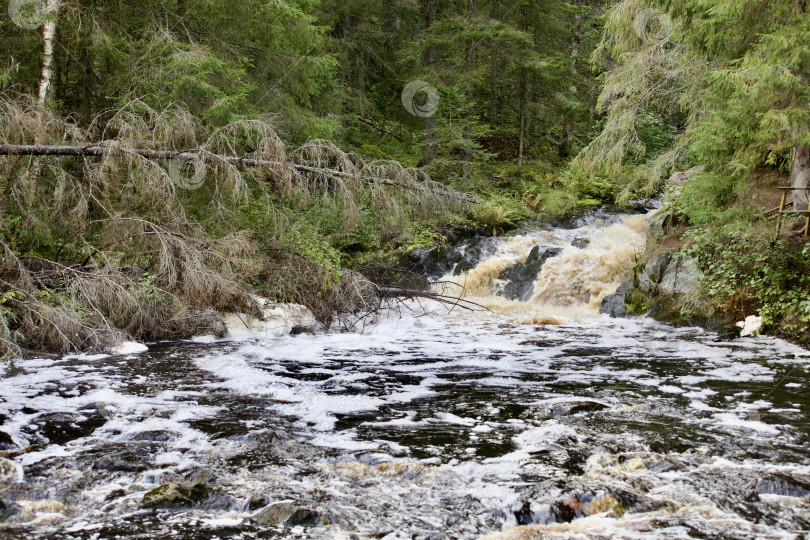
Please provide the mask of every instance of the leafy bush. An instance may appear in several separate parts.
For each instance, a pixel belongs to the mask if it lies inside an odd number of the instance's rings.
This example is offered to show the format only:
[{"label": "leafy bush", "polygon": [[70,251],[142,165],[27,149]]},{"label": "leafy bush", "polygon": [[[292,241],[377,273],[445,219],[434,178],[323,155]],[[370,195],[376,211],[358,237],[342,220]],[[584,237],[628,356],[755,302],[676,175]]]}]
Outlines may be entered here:
[{"label": "leafy bush", "polygon": [[765,229],[757,230],[742,222],[715,229],[691,229],[688,234],[692,241],[688,251],[697,261],[704,275],[703,282],[704,291],[708,300],[722,307],[728,316],[740,321],[749,315],[756,314],[761,315],[766,326],[785,336],[806,340],[810,335],[810,297],[806,294],[810,287],[810,244],[800,250],[781,239],[771,248],[769,231]]}]

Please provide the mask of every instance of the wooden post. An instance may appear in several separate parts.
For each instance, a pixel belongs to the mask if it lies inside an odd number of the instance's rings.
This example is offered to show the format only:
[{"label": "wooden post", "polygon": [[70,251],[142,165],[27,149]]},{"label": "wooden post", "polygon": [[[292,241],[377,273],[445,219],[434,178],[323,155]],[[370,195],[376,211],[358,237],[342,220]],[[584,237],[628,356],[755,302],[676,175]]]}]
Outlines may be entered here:
[{"label": "wooden post", "polygon": [[805,231],[804,236],[806,237],[810,236],[810,199],[808,199],[808,205],[806,219]]},{"label": "wooden post", "polygon": [[783,216],[784,209],[786,202],[787,194],[787,190],[783,190],[779,210],[777,222],[777,226],[776,235],[774,239],[774,244],[778,239],[780,234]]}]

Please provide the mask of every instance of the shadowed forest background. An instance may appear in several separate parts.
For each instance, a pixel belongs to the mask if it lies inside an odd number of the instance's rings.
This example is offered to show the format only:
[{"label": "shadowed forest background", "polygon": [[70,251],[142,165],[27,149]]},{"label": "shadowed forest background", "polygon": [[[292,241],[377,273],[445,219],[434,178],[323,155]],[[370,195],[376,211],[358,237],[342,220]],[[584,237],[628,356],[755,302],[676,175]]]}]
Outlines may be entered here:
[{"label": "shadowed forest background", "polygon": [[[685,311],[711,311],[735,320],[757,312],[774,333],[806,341],[810,316],[808,247],[789,230],[772,240],[777,185],[805,185],[810,174],[810,20],[804,0],[633,0],[607,1],[509,0],[393,0],[157,1],[0,1],[0,143],[97,148],[95,155],[0,157],[0,353],[14,356],[25,350],[100,349],[123,339],[153,340],[222,332],[219,312],[258,310],[249,293],[306,305],[327,325],[336,313],[374,311],[381,300],[380,287],[402,284],[409,251],[448,243],[467,231],[503,234],[524,221],[559,218],[599,204],[626,204],[667,190],[668,242],[695,256],[705,273],[704,291],[678,308]],[[402,91],[410,81],[424,81],[437,90],[439,102],[433,116],[415,117],[402,105]],[[186,152],[193,157],[180,163],[136,151]],[[684,184],[666,186],[671,173],[700,167]],[[9,16],[15,6],[33,23],[23,24]],[[797,193],[796,208],[808,204]]]}]

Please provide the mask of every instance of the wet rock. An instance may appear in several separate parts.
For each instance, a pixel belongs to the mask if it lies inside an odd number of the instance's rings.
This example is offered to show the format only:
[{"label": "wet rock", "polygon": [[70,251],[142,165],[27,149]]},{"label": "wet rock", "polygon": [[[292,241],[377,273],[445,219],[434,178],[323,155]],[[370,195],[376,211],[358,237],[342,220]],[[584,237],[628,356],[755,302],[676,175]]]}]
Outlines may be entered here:
[{"label": "wet rock", "polygon": [[266,526],[277,526],[282,525],[288,527],[315,527],[332,523],[330,518],[321,512],[302,506],[298,506],[291,500],[273,502],[254,514],[251,519],[258,524]]},{"label": "wet rock", "polygon": [[534,291],[534,284],[542,269],[547,260],[560,254],[562,250],[561,248],[535,246],[530,253],[525,263],[517,264],[509,267],[500,274],[499,279],[506,281],[502,294],[506,298],[512,300],[528,301],[531,297]]},{"label": "wet rock", "polygon": [[753,490],[757,495],[770,494],[799,498],[805,497],[810,495],[810,491],[804,487],[795,484],[783,478],[773,477],[775,478],[766,478],[760,479],[751,485],[746,487]]},{"label": "wet rock", "polygon": [[118,472],[129,472],[133,473],[142,472],[149,469],[150,465],[141,461],[131,461],[114,457],[112,458],[103,458],[95,462],[92,467],[95,470],[100,470]]},{"label": "wet rock", "polygon": [[315,510],[303,507],[299,507],[294,509],[290,516],[284,521],[284,526],[295,527],[293,526],[313,527],[330,524],[331,522],[329,517]]},{"label": "wet rock", "polygon": [[583,249],[590,245],[590,240],[591,239],[582,237],[583,238],[577,238],[570,244],[574,247],[579,249]]},{"label": "wet rock", "polygon": [[539,347],[544,348],[556,347],[564,344],[566,341],[544,338],[542,339],[535,339],[525,340],[518,343],[521,345],[527,345]]},{"label": "wet rock", "polygon": [[206,471],[198,474],[192,480],[180,482],[170,482],[162,485],[146,493],[141,501],[141,508],[189,506],[197,505],[209,495],[210,489],[208,482],[210,476]]},{"label": "wet rock", "polygon": [[295,505],[293,501],[277,501],[266,506],[254,514],[251,519],[258,524],[266,526],[277,526],[283,523],[293,512]]},{"label": "wet rock", "polygon": [[449,246],[440,246],[429,249],[421,248],[412,249],[406,256],[407,258],[406,262],[410,267],[412,271],[422,274],[432,278],[440,278],[451,270],[462,258],[462,254],[459,250]]},{"label": "wet rock", "polygon": [[247,510],[256,511],[262,509],[268,505],[268,501],[266,497],[262,495],[253,495],[250,499],[247,506]]},{"label": "wet rock", "polygon": [[584,412],[594,412],[603,410],[607,408],[607,405],[593,401],[576,401],[578,402],[560,403],[556,404],[551,407],[551,413],[555,416],[568,416]]},{"label": "wet rock", "polygon": [[459,275],[476,267],[483,260],[495,254],[497,250],[497,245],[499,239],[491,237],[482,237],[478,236],[473,238],[463,246],[463,255],[453,271],[454,275]]},{"label": "wet rock", "polygon": [[77,414],[59,412],[44,414],[33,420],[33,428],[35,433],[49,442],[53,444],[62,444],[82,437],[86,437],[106,422],[105,418],[95,415],[89,417]]},{"label": "wet rock", "polygon": [[526,525],[535,524],[546,525],[554,523],[564,523],[573,521],[577,517],[575,512],[571,508],[564,504],[560,503],[550,505],[532,503],[527,501],[515,514],[518,525]]},{"label": "wet rock", "polygon": [[108,406],[105,402],[100,401],[96,402],[90,403],[80,408],[78,412],[88,415],[96,414],[100,417],[106,419],[110,419],[114,414],[116,410],[114,406]]},{"label": "wet rock", "polygon": [[162,442],[166,442],[171,440],[178,436],[178,434],[173,432],[153,430],[155,431],[145,431],[135,434],[132,438],[132,440],[137,441]]},{"label": "wet rock", "polygon": [[0,500],[0,523],[11,521],[16,521],[16,519],[22,512],[22,507],[15,503],[6,501]]},{"label": "wet rock", "polygon": [[13,450],[18,448],[18,445],[16,445],[11,437],[6,433],[0,430],[0,451],[7,450]]},{"label": "wet rock", "polygon": [[625,302],[625,298],[628,291],[632,288],[633,284],[631,281],[623,284],[619,287],[614,295],[610,295],[604,298],[600,311],[601,314],[607,314],[615,318],[623,318],[627,316],[628,311]]}]

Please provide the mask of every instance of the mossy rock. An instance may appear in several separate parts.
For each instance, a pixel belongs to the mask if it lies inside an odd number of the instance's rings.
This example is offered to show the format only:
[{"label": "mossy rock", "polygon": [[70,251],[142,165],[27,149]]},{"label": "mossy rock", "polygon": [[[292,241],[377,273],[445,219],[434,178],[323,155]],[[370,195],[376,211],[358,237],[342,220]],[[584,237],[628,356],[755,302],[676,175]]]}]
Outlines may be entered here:
[{"label": "mossy rock", "polygon": [[146,493],[141,502],[141,507],[145,508],[164,507],[174,507],[193,506],[198,504],[209,495],[210,489],[205,482],[172,482],[162,485]]},{"label": "mossy rock", "polygon": [[641,315],[646,314],[654,308],[656,301],[654,297],[638,288],[634,287],[628,290],[625,294],[625,304],[630,315]]}]

